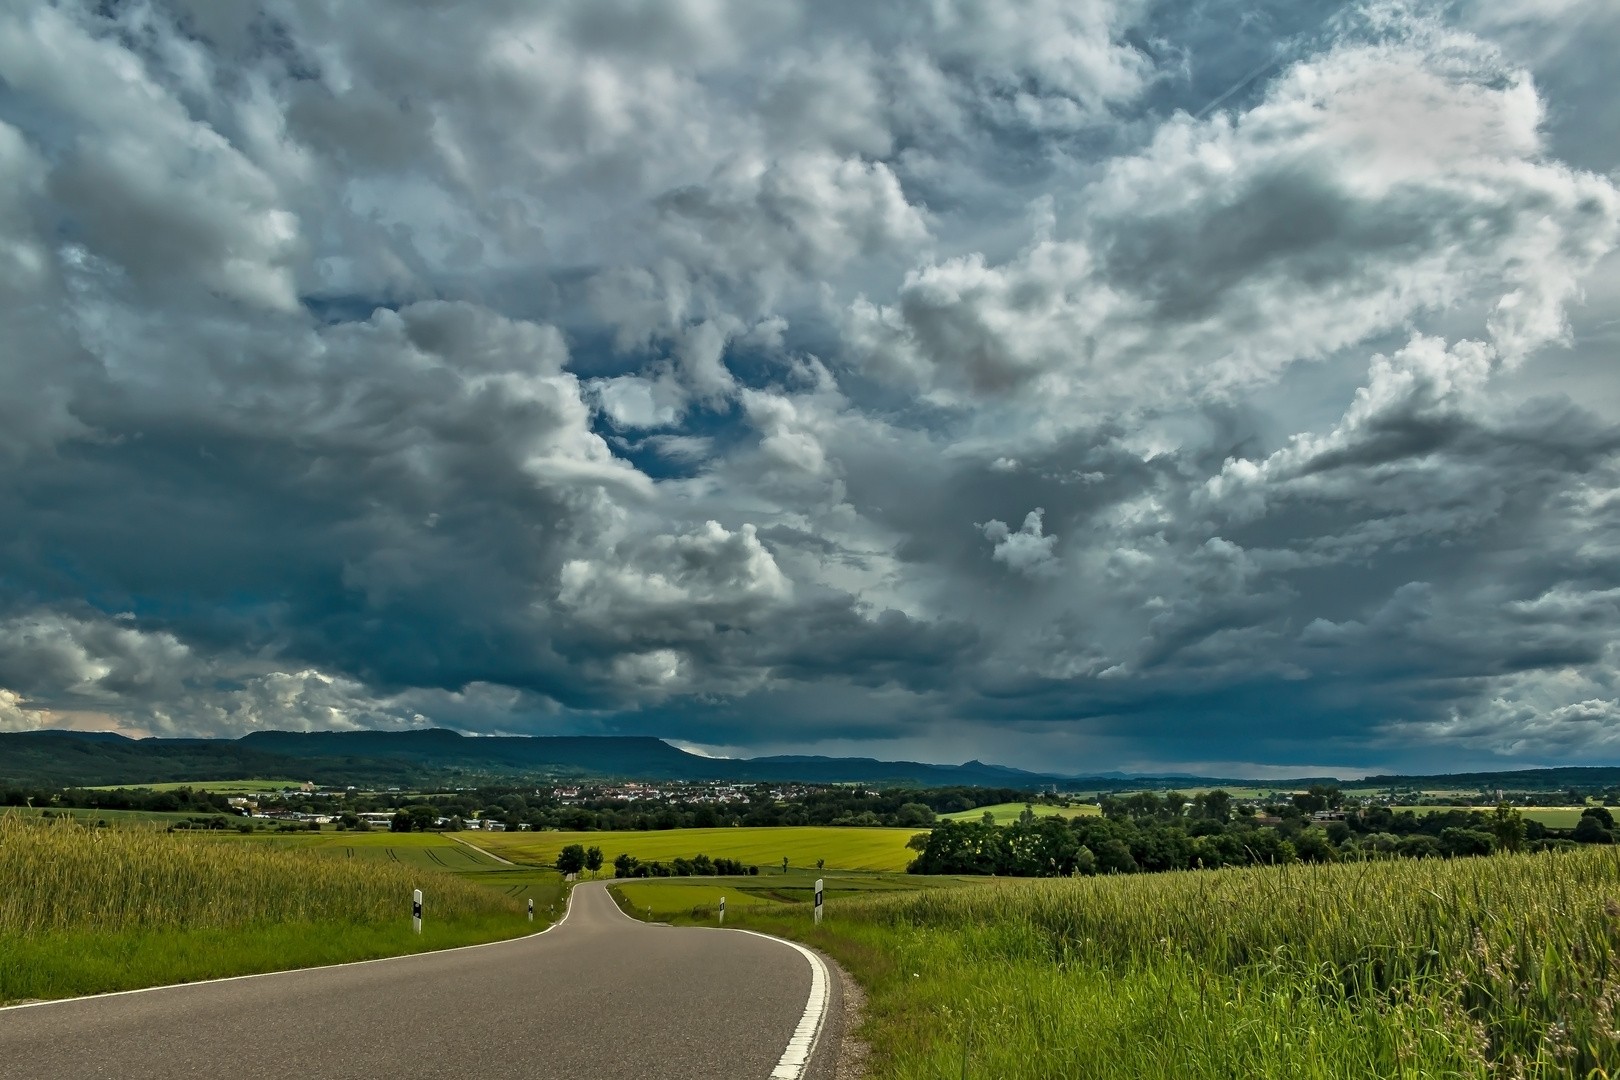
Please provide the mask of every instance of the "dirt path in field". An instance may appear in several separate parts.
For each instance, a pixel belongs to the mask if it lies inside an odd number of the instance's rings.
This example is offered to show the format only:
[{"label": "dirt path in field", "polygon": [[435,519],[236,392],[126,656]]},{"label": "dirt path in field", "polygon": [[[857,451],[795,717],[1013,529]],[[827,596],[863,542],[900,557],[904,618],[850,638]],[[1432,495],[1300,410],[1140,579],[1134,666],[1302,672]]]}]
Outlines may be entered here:
[{"label": "dirt path in field", "polygon": [[801,946],[742,931],[645,925],[621,913],[601,881],[576,886],[565,919],[542,934],[497,944],[370,962],[0,1009],[0,1078],[82,1080],[279,1075],[406,1080],[468,1076],[484,1079],[659,1077],[674,1080],[832,1080],[842,1032],[842,987],[835,971]]},{"label": "dirt path in field", "polygon": [[450,833],[444,833],[448,838],[459,843],[492,859],[499,863],[509,866],[513,866],[517,864],[469,841]]}]

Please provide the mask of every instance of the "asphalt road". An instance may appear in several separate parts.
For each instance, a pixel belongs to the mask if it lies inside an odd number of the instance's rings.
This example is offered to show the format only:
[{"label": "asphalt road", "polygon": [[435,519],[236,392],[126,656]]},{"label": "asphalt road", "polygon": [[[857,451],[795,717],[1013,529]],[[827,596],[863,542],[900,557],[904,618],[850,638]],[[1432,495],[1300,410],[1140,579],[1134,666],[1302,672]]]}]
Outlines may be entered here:
[{"label": "asphalt road", "polygon": [[575,887],[567,917],[545,933],[509,942],[394,959],[0,1009],[0,1077],[54,1080],[280,1076],[335,1078],[526,1078],[627,1078],[831,1080],[841,1031],[837,975],[796,945],[739,931],[647,925],[623,915],[600,882]]}]

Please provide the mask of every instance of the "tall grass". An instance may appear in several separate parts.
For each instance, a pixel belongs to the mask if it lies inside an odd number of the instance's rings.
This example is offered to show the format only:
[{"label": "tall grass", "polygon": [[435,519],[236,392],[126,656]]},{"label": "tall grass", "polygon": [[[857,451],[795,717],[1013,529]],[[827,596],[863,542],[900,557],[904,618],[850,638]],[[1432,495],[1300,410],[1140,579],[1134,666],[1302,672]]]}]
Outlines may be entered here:
[{"label": "tall grass", "polygon": [[[146,828],[92,830],[63,818],[44,824],[14,815],[0,815],[0,1001],[94,992],[398,954],[513,936],[530,929],[517,900],[458,878],[370,860],[338,860],[250,843],[222,841]],[[410,932],[411,893],[416,887],[425,890],[426,934]]]},{"label": "tall grass", "polygon": [[[1566,853],[998,883],[987,887],[894,894],[829,903],[825,942],[872,981],[879,1075],[1032,1077],[1195,1076],[1482,1076],[1586,1077],[1620,1075],[1616,1007],[1620,1000],[1620,850],[1595,848]],[[801,923],[795,936],[816,936]]]},{"label": "tall grass", "polygon": [[[238,842],[217,842],[150,829],[91,829],[61,818],[49,824],[32,824],[15,815],[0,816],[0,937],[91,929],[226,928],[262,923],[335,921],[372,922],[409,914],[412,889],[424,886],[422,872],[370,860],[336,860]],[[452,919],[515,908],[515,903],[479,886],[445,875],[434,875],[428,890],[432,917]]]}]

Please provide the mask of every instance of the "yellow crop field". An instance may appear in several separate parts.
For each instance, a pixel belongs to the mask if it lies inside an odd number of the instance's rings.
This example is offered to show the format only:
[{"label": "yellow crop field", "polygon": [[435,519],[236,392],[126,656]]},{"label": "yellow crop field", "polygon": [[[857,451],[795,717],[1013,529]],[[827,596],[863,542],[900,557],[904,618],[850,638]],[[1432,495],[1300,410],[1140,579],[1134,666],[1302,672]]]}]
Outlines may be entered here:
[{"label": "yellow crop field", "polygon": [[634,832],[568,832],[560,831],[477,834],[474,842],[491,852],[522,863],[551,865],[563,847],[570,844],[601,847],[607,866],[622,852],[645,862],[669,862],[677,857],[689,858],[699,854],[732,859],[760,867],[762,871],[780,867],[785,856],[793,867],[813,867],[819,858],[828,869],[903,871],[916,854],[905,845],[920,829],[853,828],[806,826],[802,827],[742,827]]},{"label": "yellow crop field", "polygon": [[[1016,821],[1025,809],[1025,803],[1004,803],[942,815],[942,819],[956,821],[980,821],[987,810],[995,815],[996,824],[1005,825]],[[1076,805],[1068,807],[1034,804],[1032,808],[1037,817],[1057,816],[1070,817],[1101,814],[1099,808],[1094,805]]]}]

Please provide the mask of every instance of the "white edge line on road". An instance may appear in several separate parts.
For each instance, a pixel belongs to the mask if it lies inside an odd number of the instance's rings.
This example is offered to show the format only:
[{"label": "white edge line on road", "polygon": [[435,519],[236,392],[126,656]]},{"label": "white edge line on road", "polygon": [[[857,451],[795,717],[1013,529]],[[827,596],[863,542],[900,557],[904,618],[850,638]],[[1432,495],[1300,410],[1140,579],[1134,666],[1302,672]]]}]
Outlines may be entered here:
[{"label": "white edge line on road", "polygon": [[818,1042],[829,1004],[829,975],[825,964],[815,952],[793,941],[734,927],[734,931],[778,942],[796,950],[810,962],[812,973],[812,985],[804,1012],[778,1064],[770,1074],[770,1080],[800,1080],[808,1067]]},{"label": "white edge line on road", "polygon": [[[811,963],[812,985],[804,1012],[778,1064],[769,1075],[769,1080],[801,1080],[814,1054],[828,1010],[830,979],[825,963],[817,953],[793,941],[760,932],[738,928],[715,927],[706,929],[747,934],[787,946],[797,951]],[[641,925],[649,925],[623,911],[609,894],[609,899],[615,909],[628,920]],[[604,882],[604,887],[622,883],[627,879],[614,878]]]},{"label": "white edge line on road", "polygon": [[538,937],[562,925],[572,911],[573,890],[569,890],[564,916],[543,930],[517,937],[472,945],[327,965],[297,968],[140,988],[129,990],[28,1002],[0,1007],[0,1013],[17,1010],[67,1004],[120,996],[126,996],[180,988],[265,978],[347,967],[379,964],[425,956],[433,956],[510,944]]}]

